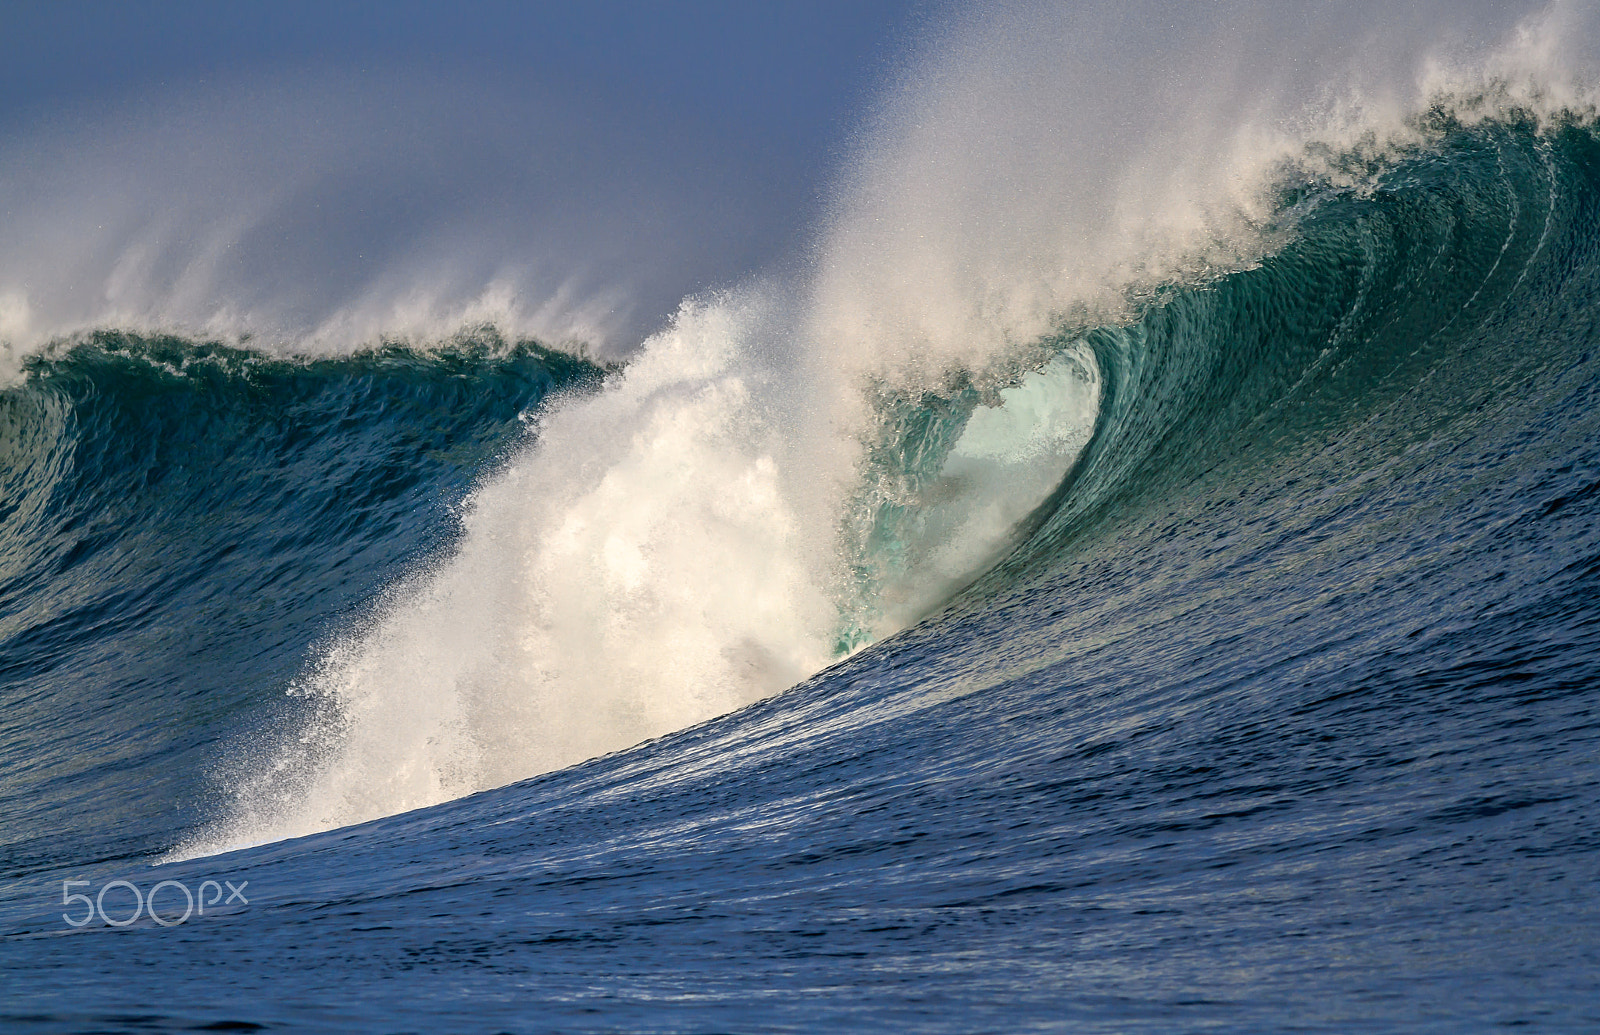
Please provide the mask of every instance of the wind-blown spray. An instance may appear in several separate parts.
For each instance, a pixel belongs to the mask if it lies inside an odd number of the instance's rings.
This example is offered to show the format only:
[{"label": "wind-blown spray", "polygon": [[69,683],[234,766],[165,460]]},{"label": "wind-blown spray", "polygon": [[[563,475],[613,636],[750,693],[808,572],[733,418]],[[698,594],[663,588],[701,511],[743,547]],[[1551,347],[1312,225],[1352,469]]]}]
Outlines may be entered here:
[{"label": "wind-blown spray", "polygon": [[598,395],[558,402],[540,414],[525,452],[472,496],[458,549],[389,594],[372,619],[333,644],[295,685],[317,705],[309,725],[286,745],[230,764],[236,812],[191,851],[299,834],[425,805],[579,761],[741,706],[797,682],[838,655],[920,619],[1012,548],[1011,530],[1053,491],[1089,440],[1102,403],[1101,373],[1079,330],[1133,319],[1164,290],[1248,268],[1293,235],[1295,214],[1282,208],[1286,182],[1364,184],[1365,157],[1423,147],[1432,132],[1420,112],[1443,103],[1458,121],[1521,109],[1552,118],[1589,102],[1574,56],[1551,81],[1548,55],[1591,11],[1560,3],[1520,21],[1498,6],[1454,12],[1446,33],[1426,10],[1399,27],[1378,18],[1376,5],[1150,5],[1019,5],[973,15],[931,42],[869,124],[803,269],[690,301]]}]

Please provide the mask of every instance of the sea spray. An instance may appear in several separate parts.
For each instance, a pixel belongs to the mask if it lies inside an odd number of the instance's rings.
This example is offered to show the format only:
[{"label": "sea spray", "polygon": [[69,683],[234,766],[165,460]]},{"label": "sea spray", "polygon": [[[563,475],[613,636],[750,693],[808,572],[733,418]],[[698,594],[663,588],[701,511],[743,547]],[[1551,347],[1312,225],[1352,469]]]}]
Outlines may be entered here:
[{"label": "sea spray", "polygon": [[[1016,6],[935,42],[862,140],[805,269],[688,303],[598,399],[552,406],[540,419],[537,444],[473,496],[459,549],[387,596],[375,619],[323,653],[296,688],[321,703],[320,716],[280,749],[230,761],[226,777],[240,804],[208,847],[282,837],[426,805],[610,751],[773,694],[834,657],[922,618],[1009,550],[1015,525],[1052,493],[1095,427],[1101,380],[1093,354],[1077,348],[1067,376],[1047,372],[1078,329],[1136,321],[1170,289],[1198,287],[1251,268],[1295,238],[1298,210],[1281,207],[1294,190],[1369,190],[1385,165],[1440,140],[1441,127],[1420,114],[1430,104],[1475,120],[1533,105],[1552,120],[1584,102],[1581,75],[1543,89],[1554,24],[1570,29],[1567,9],[1521,21],[1501,11],[1479,11],[1441,37],[1425,19],[1322,55],[1324,33],[1361,22],[1362,9],[1320,14],[1302,26],[1243,2],[1167,39],[1134,13]],[[899,398],[952,404],[932,463],[907,483],[871,459],[883,413],[874,384]],[[1019,404],[1048,384],[1056,396],[1016,438],[1050,443],[1002,478],[980,410]],[[1134,52],[1149,47],[1132,66],[1103,64],[1100,51]],[[973,500],[994,491],[1008,498],[991,508]],[[964,377],[981,399],[959,398]]]}]

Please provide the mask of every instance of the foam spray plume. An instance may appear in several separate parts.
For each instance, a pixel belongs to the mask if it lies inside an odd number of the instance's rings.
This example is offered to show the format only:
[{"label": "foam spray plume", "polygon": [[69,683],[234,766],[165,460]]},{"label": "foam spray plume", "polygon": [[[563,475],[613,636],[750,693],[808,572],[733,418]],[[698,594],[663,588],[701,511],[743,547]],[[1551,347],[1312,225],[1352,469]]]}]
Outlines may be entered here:
[{"label": "foam spray plume", "polygon": [[587,109],[581,100],[546,90],[514,94],[495,81],[445,80],[410,70],[352,76],[326,73],[226,81],[195,96],[172,90],[142,94],[70,117],[21,125],[0,152],[0,210],[5,212],[6,247],[0,254],[0,342],[19,355],[72,335],[105,328],[251,341],[251,346],[294,354],[342,354],[384,339],[435,343],[467,327],[492,324],[506,337],[532,337],[614,358],[631,350],[693,289],[741,275],[797,217],[791,198],[761,196],[762,165],[723,157],[691,127],[657,124],[634,113]]},{"label": "foam spray plume", "polygon": [[1001,7],[960,18],[931,38],[868,123],[807,265],[690,300],[599,393],[562,400],[531,417],[530,443],[468,501],[457,548],[388,593],[366,621],[333,642],[295,684],[311,715],[293,737],[229,760],[225,778],[237,796],[231,817],[184,851],[189,854],[286,837],[423,806],[614,751],[784,690],[846,651],[891,634],[941,605],[1012,547],[1017,524],[1050,495],[1089,440],[1101,403],[1101,373],[1077,332],[1132,317],[1169,283],[1196,283],[1252,265],[1294,231],[1279,205],[1285,180],[1360,185],[1363,169],[1348,156],[1426,146],[1429,130],[1418,114],[1443,103],[1459,118],[1493,117],[1513,108],[1547,118],[1589,103],[1573,41],[1590,38],[1591,8],[1559,3],[1540,11],[1422,4],[1399,25],[1378,5],[1148,4]]}]

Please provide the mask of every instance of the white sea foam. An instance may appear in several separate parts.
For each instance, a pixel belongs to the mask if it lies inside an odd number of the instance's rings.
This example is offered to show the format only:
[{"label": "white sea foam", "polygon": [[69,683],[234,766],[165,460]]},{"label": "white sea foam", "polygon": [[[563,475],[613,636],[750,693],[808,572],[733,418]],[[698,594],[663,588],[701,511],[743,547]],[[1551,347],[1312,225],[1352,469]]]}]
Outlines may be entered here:
[{"label": "white sea foam", "polygon": [[1442,95],[1471,96],[1492,84],[1502,93],[1478,115],[1518,103],[1541,112],[1592,106],[1597,20],[1594,4],[1422,3],[1144,2],[986,4],[961,18],[887,96],[846,178],[824,237],[815,289],[813,339],[827,345],[826,364],[911,356],[923,367],[978,366],[1008,342],[1028,341],[1071,312],[1114,318],[1125,310],[1130,288],[1248,264],[1275,241],[1261,229],[1273,214],[1270,188],[1286,164],[1303,163],[1308,142],[1326,143],[1335,153],[1416,141],[1414,115]]},{"label": "white sea foam", "polygon": [[[1142,285],[1248,265],[1273,245],[1267,187],[1314,139],[1350,149],[1416,137],[1413,115],[1443,90],[1470,96],[1493,84],[1502,99],[1548,111],[1589,103],[1577,39],[1592,39],[1593,4],[1558,3],[1532,14],[1500,4],[1346,4],[1122,3],[985,5],[927,42],[868,126],[805,269],[687,303],[599,396],[555,404],[539,421],[537,442],[471,498],[458,551],[388,595],[370,621],[331,646],[297,684],[321,716],[285,743],[229,761],[236,810],[189,853],[309,832],[437,802],[623,747],[775,693],[826,663],[840,619],[843,509],[862,498],[861,446],[874,417],[864,383],[936,387],[953,367],[981,373],[1071,314],[1116,318]],[[1092,358],[1081,351],[1016,382],[971,417],[924,508],[912,562],[879,588],[878,636],[913,620],[1006,548],[1011,526],[1051,490],[1086,439],[1099,398]]]}]

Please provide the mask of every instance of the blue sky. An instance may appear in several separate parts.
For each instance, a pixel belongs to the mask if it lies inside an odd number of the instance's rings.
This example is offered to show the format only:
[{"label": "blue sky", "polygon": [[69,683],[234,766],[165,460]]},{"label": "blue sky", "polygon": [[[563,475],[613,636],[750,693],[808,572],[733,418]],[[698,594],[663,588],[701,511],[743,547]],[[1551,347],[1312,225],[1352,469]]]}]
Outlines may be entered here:
[{"label": "blue sky", "polygon": [[655,326],[684,293],[736,280],[802,249],[855,127],[930,15],[924,1],[511,3],[202,2],[144,3],[0,2],[0,216],[12,249],[0,262],[0,287],[29,299],[34,324],[69,327],[91,294],[104,311],[204,318],[205,300],[295,329],[311,326],[381,281],[399,283],[398,264],[430,248],[454,249],[447,274],[467,294],[507,263],[539,267],[551,284],[564,263],[584,274],[583,290],[627,293],[613,330],[624,346]]},{"label": "blue sky", "polygon": [[661,0],[591,0],[565,3],[494,0],[454,3],[401,0],[355,3],[340,0],[87,2],[33,0],[0,4],[0,86],[8,113],[83,98],[263,71],[323,66],[487,73],[506,82],[568,87],[622,106],[646,106],[671,115],[695,113],[734,128],[776,130],[799,141],[824,142],[851,116],[917,20],[914,0],[812,0],[808,2],[665,2]]},{"label": "blue sky", "polygon": [[809,168],[838,141],[912,33],[920,7],[913,0],[667,3],[662,0],[610,0],[564,3],[487,0],[458,4],[404,0],[386,3],[316,2],[39,2],[0,5],[0,116],[7,121],[157,89],[225,82],[245,76],[325,69],[421,72],[576,95],[609,107],[671,121],[699,122],[720,133],[754,136],[792,154],[795,164]]}]

